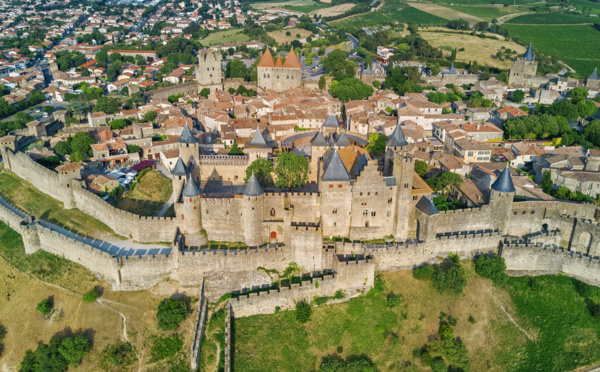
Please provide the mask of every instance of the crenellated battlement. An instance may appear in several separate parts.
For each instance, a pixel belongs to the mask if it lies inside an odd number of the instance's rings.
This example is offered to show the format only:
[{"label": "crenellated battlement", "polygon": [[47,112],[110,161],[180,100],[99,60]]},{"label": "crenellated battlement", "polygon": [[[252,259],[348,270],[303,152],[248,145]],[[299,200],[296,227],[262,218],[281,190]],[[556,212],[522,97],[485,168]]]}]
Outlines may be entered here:
[{"label": "crenellated battlement", "polygon": [[489,205],[483,205],[479,207],[478,207],[459,209],[450,210],[444,211],[439,211],[440,215],[454,215],[459,214],[476,213],[485,212],[489,209]]},{"label": "crenellated battlement", "polygon": [[199,161],[201,165],[240,165],[246,166],[249,162],[249,156],[247,155],[238,156],[230,155],[199,155]]},{"label": "crenellated battlement", "polygon": [[252,247],[236,249],[212,249],[204,248],[189,250],[182,250],[181,253],[182,256],[190,255],[193,256],[199,255],[208,256],[235,256],[239,255],[260,254],[268,254],[276,252],[282,252],[285,248],[283,244],[277,244],[275,245],[270,245],[262,247]]},{"label": "crenellated battlement", "polygon": [[488,230],[484,231],[460,231],[443,233],[436,236],[436,240],[445,240],[466,239],[473,239],[478,238],[491,237],[495,236],[500,237],[501,233],[497,230]]}]

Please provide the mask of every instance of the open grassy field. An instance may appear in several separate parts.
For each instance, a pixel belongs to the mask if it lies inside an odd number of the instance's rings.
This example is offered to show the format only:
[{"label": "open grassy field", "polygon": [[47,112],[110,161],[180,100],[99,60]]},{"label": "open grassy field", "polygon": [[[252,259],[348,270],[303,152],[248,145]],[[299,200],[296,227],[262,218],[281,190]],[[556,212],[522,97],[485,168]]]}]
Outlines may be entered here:
[{"label": "open grassy field", "polygon": [[297,6],[292,6],[286,5],[285,8],[291,10],[298,12],[305,13],[310,13],[320,9],[327,8],[331,6],[328,4],[316,3],[311,5]]},{"label": "open grassy field", "polygon": [[337,16],[338,15],[342,14],[351,9],[356,5],[351,3],[345,3],[347,4],[342,4],[334,6],[324,7],[320,8],[317,10],[312,11],[310,14],[311,15],[317,14],[323,17]]},{"label": "open grassy field", "polygon": [[387,0],[380,9],[374,11],[345,18],[331,22],[335,25],[346,25],[352,27],[366,27],[377,26],[385,24],[394,24],[414,22],[420,25],[445,25],[448,20],[422,11],[414,7],[405,4],[397,0]]},{"label": "open grassy field", "polygon": [[579,24],[591,24],[599,21],[597,18],[593,18],[581,15],[566,14],[555,12],[551,13],[539,13],[522,15],[511,19],[506,22],[508,24],[537,25],[549,25],[554,24],[558,25]]},{"label": "open grassy field", "polygon": [[[282,44],[286,43],[290,43],[294,40],[300,39],[304,39],[312,34],[311,32],[303,29],[295,28],[281,30],[269,32],[268,35],[274,38],[277,42]],[[286,32],[290,32],[291,36],[286,36]],[[300,34],[299,38],[295,35]]]},{"label": "open grassy field", "polygon": [[250,1],[252,7],[258,10],[265,10],[273,8],[297,7],[312,6],[319,4],[318,2],[311,0],[274,0],[270,1]]},{"label": "open grassy field", "polygon": [[251,40],[248,35],[242,33],[243,30],[239,29],[232,29],[228,30],[214,32],[210,33],[207,37],[201,40],[201,43],[205,46],[227,43],[238,42],[243,42]]},{"label": "open grassy field", "polygon": [[[122,313],[126,318],[126,334],[141,359],[140,365],[144,371],[166,370],[166,364],[173,361],[150,363],[151,337],[162,334],[157,328],[156,309],[159,302],[174,291],[166,281],[150,291],[113,292],[108,284],[100,281],[88,270],[75,263],[42,251],[26,256],[20,235],[0,222],[0,277],[5,282],[4,289],[10,296],[0,296],[0,324],[7,329],[2,358],[2,369],[16,370],[27,349],[35,349],[40,341],[48,343],[49,339],[57,333],[65,331],[89,330],[93,337],[93,349],[83,359],[77,370],[86,371],[117,371],[116,367],[110,367],[105,361],[102,352],[107,345],[123,340],[124,331]],[[84,304],[81,294],[97,286],[104,288],[100,299],[114,302]],[[189,350],[193,325],[193,315],[181,325],[184,350]],[[47,318],[35,309],[38,302],[51,297],[54,303],[54,313]],[[133,357],[134,365],[120,370],[137,370],[137,358]]]},{"label": "open grassy field", "polygon": [[[525,48],[517,43],[504,41],[502,37],[499,37],[500,40],[484,39],[466,33],[434,32],[429,32],[424,30],[420,32],[421,36],[434,46],[437,47],[449,46],[453,48],[463,48],[466,50],[457,52],[457,61],[466,62],[477,60],[479,65],[487,65],[504,69],[508,68],[512,65],[513,61],[508,60],[500,61],[495,56],[502,46],[518,51],[519,55],[525,52]],[[451,55],[450,51],[444,50],[444,54]]]},{"label": "open grassy field", "polygon": [[141,216],[157,216],[158,212],[161,210],[172,194],[172,182],[159,171],[151,171],[143,176],[135,186],[132,192],[130,191],[114,201],[113,205],[118,208],[122,209]]},{"label": "open grassy field", "polygon": [[29,183],[23,180],[10,171],[5,170],[0,173],[0,194],[5,200],[23,210],[27,213],[72,230],[83,235],[88,235],[100,238],[110,236],[112,237],[117,236],[108,226],[77,209],[65,210],[62,203],[39,191]]},{"label": "open grassy field", "polygon": [[522,7],[508,6],[509,7],[491,5],[489,6],[480,6],[458,5],[446,5],[446,7],[460,12],[465,13],[483,20],[490,21],[495,18],[497,19],[503,16],[510,15],[508,14],[522,13],[527,11],[527,9]]},{"label": "open grassy field", "polygon": [[[468,285],[461,295],[438,294],[429,283],[414,279],[409,271],[382,274],[383,286],[346,303],[314,308],[309,323],[301,324],[296,320],[294,311],[235,319],[234,348],[234,370],[245,371],[283,370],[288,371],[317,370],[321,359],[326,356],[338,355],[344,358],[363,354],[373,362],[379,371],[424,370],[420,362],[413,357],[413,350],[426,344],[429,336],[437,334],[441,311],[459,320],[453,331],[467,346],[472,371],[565,371],[600,360],[600,322],[592,317],[583,297],[576,291],[572,278],[559,276],[510,278],[506,289],[492,286],[491,282],[473,273]],[[386,296],[389,291],[403,295],[403,303],[394,309],[387,306]]]},{"label": "open grassy field", "polygon": [[454,9],[437,4],[431,3],[411,3],[410,6],[414,7],[422,11],[447,20],[462,19],[468,21],[472,24],[479,22],[484,20],[482,18],[465,13],[457,9]]},{"label": "open grassy field", "polygon": [[534,26],[505,24],[503,26],[509,31],[512,36],[517,37],[524,43],[532,43],[535,49],[545,54],[555,56],[576,70],[580,77],[587,77],[600,63],[600,47],[600,31],[596,30],[593,26],[583,25],[555,26],[557,25]]}]

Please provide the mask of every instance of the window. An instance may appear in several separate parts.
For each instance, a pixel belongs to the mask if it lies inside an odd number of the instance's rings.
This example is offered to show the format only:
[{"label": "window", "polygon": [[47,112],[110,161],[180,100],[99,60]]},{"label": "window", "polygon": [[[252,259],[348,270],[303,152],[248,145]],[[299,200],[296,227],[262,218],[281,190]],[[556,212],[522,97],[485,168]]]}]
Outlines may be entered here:
[{"label": "window", "polygon": [[371,214],[372,217],[375,217],[376,215],[376,211],[372,211]]},{"label": "window", "polygon": [[393,198],[388,198],[388,204],[391,204],[393,200]]},{"label": "window", "polygon": [[342,188],[342,184],[338,184],[338,188]]},{"label": "window", "polygon": [[468,156],[473,156],[473,151],[469,151],[468,154]]},{"label": "window", "polygon": [[387,211],[386,216],[389,217],[391,216],[391,211]]},{"label": "window", "polygon": [[366,206],[367,204],[368,203],[365,202],[361,203],[361,206]]},{"label": "window", "polygon": [[333,184],[331,184],[330,183],[329,188],[333,188]]},{"label": "window", "polygon": [[275,216],[276,214],[275,209],[272,208],[270,211],[270,216]]},{"label": "window", "polygon": [[184,220],[184,215],[182,213],[182,220]]},{"label": "window", "polygon": [[365,227],[369,227],[369,222],[367,221],[365,221]]},{"label": "window", "polygon": [[363,216],[368,216],[369,212],[368,214],[368,210],[364,210],[363,212]]},{"label": "window", "polygon": [[337,208],[332,210],[332,214],[337,214]]},{"label": "window", "polygon": [[364,195],[362,194],[364,193],[360,192],[360,196]]}]

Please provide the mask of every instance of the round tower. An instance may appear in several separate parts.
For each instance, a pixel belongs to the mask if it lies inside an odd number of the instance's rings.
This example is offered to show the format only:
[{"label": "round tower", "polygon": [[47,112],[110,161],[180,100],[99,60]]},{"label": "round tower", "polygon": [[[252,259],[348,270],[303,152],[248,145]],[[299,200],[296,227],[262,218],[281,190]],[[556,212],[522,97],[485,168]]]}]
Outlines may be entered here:
[{"label": "round tower", "polygon": [[508,164],[500,175],[492,185],[491,190],[489,205],[491,209],[491,220],[490,222],[493,229],[497,229],[502,234],[507,234],[509,222],[514,198],[516,192],[509,169]]},{"label": "round tower", "polygon": [[264,191],[253,173],[247,184],[243,194],[242,210],[243,218],[243,223],[245,242],[248,246],[258,246],[266,242],[267,238],[265,237],[263,225],[264,217]]},{"label": "round tower", "polygon": [[408,143],[405,137],[401,128],[399,122],[390,136],[386,143],[385,155],[384,164],[384,176],[388,176],[390,173],[393,165],[392,165],[394,158],[396,152],[402,150]]},{"label": "round tower", "polygon": [[31,223],[31,220],[23,220],[21,223],[21,227],[22,231],[21,233],[26,254],[33,254],[41,249],[41,243],[39,237],[39,233],[37,229],[37,224]]},{"label": "round tower", "polygon": [[186,244],[189,246],[197,246],[205,242],[205,237],[201,234],[203,227],[202,227],[201,204],[201,190],[192,179],[189,179],[182,193],[182,200],[184,205],[183,212],[181,217],[184,222],[184,226],[186,239]]},{"label": "round tower", "polygon": [[173,193],[176,199],[180,196],[185,182],[187,178],[187,169],[180,156],[171,172],[172,177]]}]

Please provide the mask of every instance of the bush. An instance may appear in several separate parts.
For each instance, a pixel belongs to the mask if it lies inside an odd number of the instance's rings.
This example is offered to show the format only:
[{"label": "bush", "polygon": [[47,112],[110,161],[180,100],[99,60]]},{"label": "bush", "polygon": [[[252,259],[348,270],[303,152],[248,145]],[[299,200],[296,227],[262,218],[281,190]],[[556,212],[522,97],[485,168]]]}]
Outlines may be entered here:
[{"label": "bush", "polygon": [[447,324],[442,324],[439,329],[439,334],[442,340],[445,340],[454,339],[454,334],[453,330],[451,326]]},{"label": "bush", "polygon": [[91,349],[91,343],[85,335],[81,334],[62,338],[54,336],[48,344],[40,343],[35,351],[27,350],[25,356],[20,364],[19,371],[28,372],[40,371],[57,372],[67,371],[69,365],[76,366],[79,362]]},{"label": "bush", "polygon": [[394,294],[393,292],[389,292],[387,295],[387,306],[390,307],[395,307],[399,306],[402,302],[403,301],[403,297],[402,294]]},{"label": "bush", "polygon": [[431,368],[433,372],[445,372],[449,369],[448,368],[444,360],[443,359],[438,357],[438,358],[433,359],[430,365]]},{"label": "bush", "polygon": [[433,274],[434,274],[435,270],[433,266],[427,265],[423,265],[425,266],[415,268],[413,271],[413,277],[416,279],[423,280],[427,280],[431,279]]},{"label": "bush", "polygon": [[498,256],[494,254],[492,255],[483,255],[479,256],[475,262],[475,269],[478,275],[487,278],[491,279],[495,285],[502,286],[506,284],[508,277],[505,272],[506,266],[504,258]]},{"label": "bush", "polygon": [[448,324],[452,326],[456,326],[457,324],[458,319],[454,317],[450,316],[448,318]]},{"label": "bush", "polygon": [[162,301],[158,307],[156,316],[159,322],[158,324],[160,329],[165,330],[176,330],[181,322],[183,322],[189,315],[187,301],[169,298]]},{"label": "bush", "polygon": [[452,265],[444,265],[436,270],[431,277],[435,288],[440,292],[444,292],[461,293],[466,286],[468,281],[467,271],[459,265],[454,264]]},{"label": "bush", "polygon": [[178,353],[181,349],[183,345],[183,341],[179,337],[178,335],[173,335],[166,337],[155,337],[151,350],[151,362],[163,360],[172,356]]},{"label": "bush", "polygon": [[92,289],[84,294],[83,297],[83,302],[86,303],[90,303],[94,302],[98,299],[99,295],[96,291],[97,290]]},{"label": "bush", "polygon": [[469,322],[473,324],[477,323],[476,322],[475,318],[471,315],[470,315],[468,319]]},{"label": "bush", "polygon": [[311,307],[308,303],[303,301],[299,301],[296,305],[296,319],[301,323],[307,323],[310,318],[312,311]]},{"label": "bush", "polygon": [[134,357],[133,352],[132,346],[128,343],[119,341],[115,344],[109,345],[104,349],[103,353],[105,361],[116,366],[126,366],[133,362]]},{"label": "bush", "polygon": [[453,262],[458,263],[460,262],[460,256],[458,254],[454,253],[450,253],[448,256]]},{"label": "bush", "polygon": [[43,315],[48,316],[51,312],[53,307],[51,301],[48,300],[50,299],[44,299],[39,303],[37,304],[36,309],[42,313]]},{"label": "bush", "polygon": [[344,291],[342,290],[337,290],[334,295],[334,299],[342,299],[346,297],[344,296],[346,296]]}]

